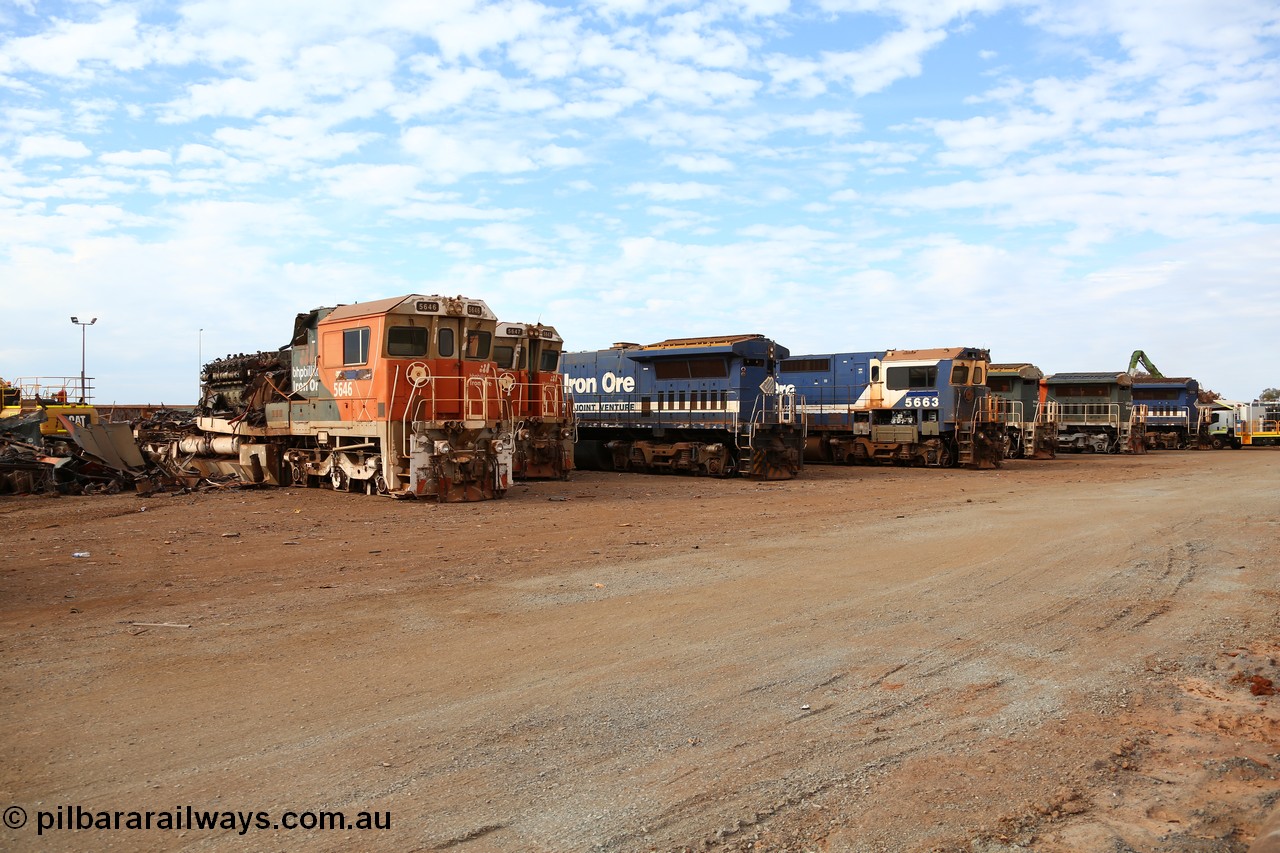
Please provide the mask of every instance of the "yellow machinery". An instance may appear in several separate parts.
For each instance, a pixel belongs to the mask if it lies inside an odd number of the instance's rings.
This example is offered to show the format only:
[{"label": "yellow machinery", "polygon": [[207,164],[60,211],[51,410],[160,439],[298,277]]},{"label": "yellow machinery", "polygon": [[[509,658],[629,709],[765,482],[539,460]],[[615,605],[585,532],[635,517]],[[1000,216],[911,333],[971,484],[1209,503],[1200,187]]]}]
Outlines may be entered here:
[{"label": "yellow machinery", "polygon": [[1237,404],[1238,432],[1241,442],[1245,446],[1257,446],[1280,445],[1280,401],[1253,401],[1255,402]]},{"label": "yellow machinery", "polygon": [[60,414],[78,425],[99,424],[99,413],[91,403],[87,381],[83,386],[81,377],[31,377],[17,379],[11,382],[0,378],[0,397],[3,403],[0,418],[30,414],[44,408],[48,418],[41,426],[41,434],[47,437],[69,437],[66,427],[59,419]]}]

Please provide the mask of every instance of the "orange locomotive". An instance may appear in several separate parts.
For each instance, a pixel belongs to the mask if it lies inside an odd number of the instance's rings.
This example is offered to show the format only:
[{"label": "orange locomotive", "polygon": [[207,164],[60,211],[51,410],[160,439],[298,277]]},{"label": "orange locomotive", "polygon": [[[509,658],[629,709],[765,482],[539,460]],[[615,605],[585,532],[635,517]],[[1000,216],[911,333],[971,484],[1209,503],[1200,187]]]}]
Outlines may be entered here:
[{"label": "orange locomotive", "polygon": [[154,460],[185,477],[234,474],[249,482],[314,486],[325,483],[337,490],[433,498],[451,503],[502,497],[512,478],[512,423],[493,357],[496,317],[483,301],[461,297],[409,295],[298,314],[291,344],[280,350],[230,357],[207,364],[202,372],[202,398],[195,427],[180,435],[138,435]]},{"label": "orange locomotive", "polygon": [[540,324],[505,323],[499,322],[494,352],[499,371],[499,383],[511,405],[511,417],[514,422],[514,447],[513,468],[515,479],[567,479],[572,468],[575,423],[571,404],[564,392],[564,376],[558,371],[564,340],[553,327]]}]

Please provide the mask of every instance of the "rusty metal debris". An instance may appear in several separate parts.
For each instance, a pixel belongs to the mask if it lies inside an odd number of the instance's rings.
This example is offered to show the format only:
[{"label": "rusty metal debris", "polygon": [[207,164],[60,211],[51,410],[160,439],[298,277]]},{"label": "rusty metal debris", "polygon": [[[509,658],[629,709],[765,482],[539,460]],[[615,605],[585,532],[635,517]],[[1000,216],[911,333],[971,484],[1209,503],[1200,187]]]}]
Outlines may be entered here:
[{"label": "rusty metal debris", "polygon": [[73,442],[41,433],[41,427],[47,420],[47,413],[42,409],[31,413],[0,419],[0,494],[73,494],[116,493],[133,482],[133,477],[85,451]]},{"label": "rusty metal debris", "polygon": [[[0,419],[0,494],[40,494],[63,495],[113,494],[128,490],[144,494],[196,485],[174,476],[144,458],[134,438],[134,428],[130,423],[83,422],[58,414],[60,428],[55,433],[42,426],[49,421],[47,409],[42,407],[36,411]],[[172,413],[160,412],[154,417],[177,416]]]}]

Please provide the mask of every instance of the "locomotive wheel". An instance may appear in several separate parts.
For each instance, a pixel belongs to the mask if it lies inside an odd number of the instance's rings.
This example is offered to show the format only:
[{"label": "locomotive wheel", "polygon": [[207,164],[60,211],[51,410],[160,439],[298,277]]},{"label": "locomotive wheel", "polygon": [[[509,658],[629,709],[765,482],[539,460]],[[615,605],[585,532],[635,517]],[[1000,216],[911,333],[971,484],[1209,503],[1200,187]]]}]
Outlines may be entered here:
[{"label": "locomotive wheel", "polygon": [[1215,436],[1211,441],[1211,447],[1216,450],[1223,448],[1224,442],[1222,438]]},{"label": "locomotive wheel", "polygon": [[330,476],[330,480],[332,487],[335,491],[347,491],[349,486],[349,478],[343,470],[335,465],[331,467]]}]

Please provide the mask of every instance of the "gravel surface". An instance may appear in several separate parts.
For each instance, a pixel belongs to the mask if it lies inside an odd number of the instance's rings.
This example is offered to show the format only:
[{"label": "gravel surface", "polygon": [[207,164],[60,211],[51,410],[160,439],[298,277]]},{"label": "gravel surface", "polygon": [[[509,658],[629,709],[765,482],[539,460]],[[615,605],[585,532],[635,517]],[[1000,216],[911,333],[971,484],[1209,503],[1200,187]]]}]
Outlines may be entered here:
[{"label": "gravel surface", "polygon": [[[0,499],[7,549],[0,580],[3,655],[0,800],[26,809],[28,826],[0,829],[0,849],[35,850],[880,851],[1244,851],[1280,795],[1280,667],[1280,449],[1016,461],[995,472],[809,467],[798,480],[774,483],[578,472],[570,482],[520,485],[499,502],[443,506],[306,490],[229,490],[183,495]],[[36,831],[38,810],[167,811],[186,808],[270,812],[264,828]],[[287,811],[390,812],[390,830],[275,829]]]}]

